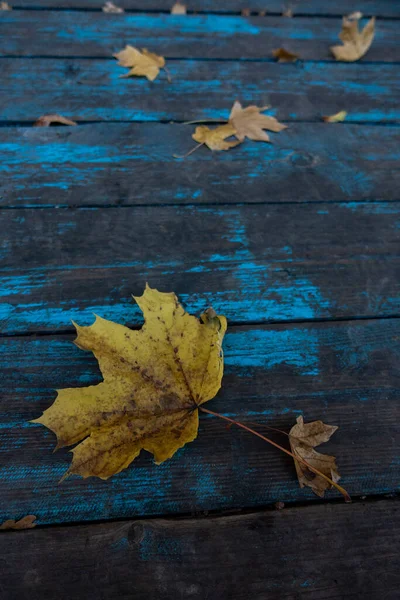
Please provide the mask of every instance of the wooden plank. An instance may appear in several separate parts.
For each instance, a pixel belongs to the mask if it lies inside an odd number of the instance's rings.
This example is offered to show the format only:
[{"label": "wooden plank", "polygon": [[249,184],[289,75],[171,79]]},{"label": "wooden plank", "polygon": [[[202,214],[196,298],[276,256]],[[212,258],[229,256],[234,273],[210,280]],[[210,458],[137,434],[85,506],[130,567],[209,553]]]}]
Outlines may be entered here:
[{"label": "wooden plank", "polygon": [[8,334],[69,329],[72,319],[84,325],[93,322],[93,313],[137,327],[141,322],[141,313],[132,301],[131,294],[140,295],[146,281],[163,290],[174,289],[191,313],[199,313],[210,304],[234,323],[400,315],[400,259],[398,253],[400,241],[400,205],[396,203],[288,205],[220,207],[215,206],[175,208],[167,207],[116,208],[84,210],[0,210],[0,227],[3,245],[0,293],[0,331]]},{"label": "wooden plank", "polygon": [[385,200],[399,199],[400,175],[398,167],[400,130],[398,126],[336,125],[295,123],[279,134],[273,134],[273,145],[248,141],[241,146],[228,152],[212,153],[204,147],[183,160],[174,159],[173,154],[184,154],[195,146],[191,137],[194,125],[134,124],[99,124],[65,128],[0,128],[0,204],[4,206],[148,204],[235,203],[251,201],[255,203],[290,202]]},{"label": "wooden plank", "polygon": [[[252,0],[248,2],[244,0],[185,0],[188,12],[217,12],[226,13],[235,12],[239,13],[243,10],[250,10],[254,13],[262,11],[268,14],[280,14],[290,7],[294,15],[332,15],[341,16],[349,13],[349,3],[345,0],[338,0],[334,2],[321,2],[321,0],[295,0],[291,2],[284,0]],[[104,4],[103,0],[18,0],[18,8],[46,7],[50,9],[58,8],[101,9]],[[400,17],[400,9],[398,0],[359,0],[356,7],[366,16]],[[117,5],[129,10],[152,11],[170,11],[175,0],[126,0],[118,0]]]},{"label": "wooden plank", "polygon": [[[0,477],[0,520],[26,514],[36,514],[40,523],[56,523],[220,509],[262,506],[275,501],[291,502],[317,499],[310,492],[299,488],[291,459],[250,434],[235,428],[227,429],[221,420],[202,414],[198,439],[181,450],[170,460],[158,467],[146,452],[125,471],[107,481],[71,477],[61,485],[57,483],[71,460],[66,449],[53,454],[56,437],[42,426],[27,423],[53,402],[56,388],[82,386],[99,383],[100,377],[96,362],[90,353],[83,352],[71,343],[72,336],[2,338],[0,348],[3,379],[0,407],[0,458],[2,466]],[[291,325],[230,327],[224,343],[225,371],[222,389],[208,408],[244,420],[248,419],[288,430],[299,414],[304,413],[306,420],[322,419],[341,428],[322,451],[336,455],[345,487],[353,496],[396,492],[400,480],[399,429],[400,384],[398,367],[400,356],[400,319]]]},{"label": "wooden plank", "polygon": [[400,531],[399,506],[393,499],[378,502],[347,505],[325,505],[264,511],[246,515],[195,519],[158,519],[78,526],[73,528],[55,527],[1,535],[2,578],[0,588],[4,600],[27,598],[38,600],[47,597],[63,599],[132,598],[132,589],[136,600],[166,600],[172,598],[255,600],[279,600],[283,598],[315,600],[350,599],[397,600],[400,583],[398,564]]},{"label": "wooden plank", "polygon": [[274,114],[281,120],[309,120],[320,121],[323,114],[333,114],[344,108],[348,110],[347,122],[358,121],[379,122],[400,120],[400,109],[397,99],[400,95],[399,71],[392,65],[367,64],[362,68],[356,64],[299,63],[282,65],[277,63],[213,61],[169,61],[168,68],[172,77],[172,84],[164,74],[153,84],[144,79],[120,79],[125,72],[117,63],[106,60],[78,59],[20,59],[2,59],[2,87],[6,92],[0,96],[0,112],[2,120],[23,121],[35,121],[40,115],[57,112],[68,115],[75,120],[182,121],[212,118],[228,119],[233,100],[239,99],[245,105],[271,106],[270,114]]},{"label": "wooden plank", "polygon": [[[273,50],[283,45],[301,55],[303,59],[335,61],[330,52],[330,46],[337,44],[341,25],[337,19],[325,18],[311,18],[253,17],[206,15],[190,15],[180,18],[174,15],[136,14],[111,15],[98,12],[20,11],[3,11],[0,17],[0,24],[3,31],[0,55],[5,56],[19,56],[110,57],[127,43],[140,47],[146,47],[168,58],[206,58],[210,59],[227,58],[257,58],[270,59]],[[392,62],[400,60],[400,47],[398,43],[398,25],[396,21],[385,20],[378,23],[375,38],[371,48],[361,62],[376,61]]]}]

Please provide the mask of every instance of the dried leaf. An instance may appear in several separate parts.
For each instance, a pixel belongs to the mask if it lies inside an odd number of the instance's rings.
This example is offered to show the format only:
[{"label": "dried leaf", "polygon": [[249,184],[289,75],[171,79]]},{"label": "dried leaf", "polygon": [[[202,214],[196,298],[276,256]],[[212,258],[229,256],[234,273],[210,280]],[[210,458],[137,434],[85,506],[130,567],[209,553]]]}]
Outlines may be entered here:
[{"label": "dried leaf", "polygon": [[330,123],[343,122],[345,119],[347,115],[347,111],[342,110],[333,115],[327,116],[323,116],[322,119],[325,122]]},{"label": "dried leaf", "polygon": [[236,131],[234,135],[242,142],[246,137],[252,140],[270,142],[270,138],[262,129],[267,129],[274,132],[279,132],[287,127],[282,124],[273,116],[259,114],[269,107],[265,107],[249,106],[243,109],[240,103],[236,101],[233,106],[230,115],[229,122]]},{"label": "dried leaf", "polygon": [[144,47],[141,52],[133,46],[127,45],[125,49],[113,55],[119,61],[118,64],[131,69],[127,74],[121,77],[138,76],[145,76],[148,80],[153,81],[158,75],[161,68],[165,67],[165,61],[164,57],[158,55],[147,51]]},{"label": "dried leaf", "polygon": [[171,458],[177,450],[198,436],[198,406],[214,397],[220,388],[223,371],[222,341],[227,327],[225,316],[217,316],[211,308],[201,315],[201,321],[185,312],[174,293],[162,293],[147,286],[143,295],[135,299],[144,314],[145,323],[140,331],[133,331],[121,325],[97,317],[93,325],[88,327],[76,326],[78,336],[75,342],[80,348],[92,351],[98,361],[104,380],[95,386],[59,390],[55,401],[35,423],[41,423],[57,434],[57,448],[78,444],[73,450],[73,462],[64,477],[74,473],[84,477],[95,476],[106,479],[126,468],[144,449],[152,453],[157,464]]},{"label": "dried leaf", "polygon": [[347,16],[348,21],[349,20],[358,20],[362,19],[363,15],[364,14],[359,11],[356,11]]},{"label": "dried leaf", "polygon": [[0,3],[0,11],[8,11],[12,10],[12,8],[7,2],[3,1],[1,2]]},{"label": "dried leaf", "polygon": [[290,18],[294,17],[293,16],[293,8],[289,5],[287,9],[282,13],[282,16]]},{"label": "dried leaf", "polygon": [[77,124],[76,122],[62,116],[58,114],[50,114],[48,115],[44,115],[39,118],[34,124],[35,127],[47,127],[54,123],[72,126],[76,126]]},{"label": "dried leaf", "polygon": [[186,9],[186,5],[182,4],[178,1],[172,6],[171,10],[171,14],[178,15],[185,15],[187,11]]},{"label": "dried leaf", "polygon": [[240,144],[240,141],[224,141],[229,137],[236,135],[236,130],[230,123],[216,127],[215,129],[211,129],[206,126],[200,126],[196,127],[195,132],[191,137],[200,144],[204,144],[211,150],[219,151],[223,150],[227,150]]},{"label": "dried leaf", "polygon": [[341,46],[334,46],[330,48],[337,61],[353,62],[358,60],[363,56],[364,56],[370,47],[374,38],[375,30],[375,17],[372,17],[361,31],[359,31],[359,27],[358,20],[351,20],[345,17],[344,16],[342,24],[342,29],[339,37],[344,44]]},{"label": "dried leaf", "polygon": [[124,9],[115,5],[113,2],[109,1],[108,0],[102,8],[102,11],[106,13],[112,13],[119,14],[124,13]]},{"label": "dried leaf", "polygon": [[[334,457],[314,451],[314,447],[328,441],[338,427],[324,424],[322,421],[316,421],[304,424],[303,417],[299,416],[297,419],[297,424],[290,429],[289,437],[292,453],[308,462],[311,466],[317,469],[336,483],[340,478]],[[317,496],[323,497],[326,490],[332,487],[325,479],[314,473],[303,464],[295,460],[295,464],[300,487],[309,486]]]},{"label": "dried leaf", "polygon": [[245,8],[241,10],[241,15],[245,17],[249,17],[251,15],[251,11],[250,8]]},{"label": "dried leaf", "polygon": [[289,51],[282,47],[277,49],[272,52],[273,56],[278,60],[276,61],[284,63],[291,62],[296,62],[300,57],[296,54]]},{"label": "dried leaf", "polygon": [[17,521],[10,519],[3,522],[0,526],[0,530],[20,530],[34,528],[37,524],[33,522],[37,519],[35,515],[28,515]]}]

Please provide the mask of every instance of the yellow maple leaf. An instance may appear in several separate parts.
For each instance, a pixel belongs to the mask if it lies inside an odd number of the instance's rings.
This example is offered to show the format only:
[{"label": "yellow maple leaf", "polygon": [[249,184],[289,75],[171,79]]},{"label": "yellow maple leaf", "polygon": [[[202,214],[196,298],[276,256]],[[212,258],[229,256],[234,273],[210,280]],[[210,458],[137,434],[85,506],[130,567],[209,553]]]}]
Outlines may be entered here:
[{"label": "yellow maple leaf", "polygon": [[353,62],[358,60],[363,56],[364,56],[370,47],[374,38],[375,30],[375,17],[372,17],[361,31],[359,31],[359,23],[357,19],[351,19],[343,16],[342,27],[339,37],[344,44],[341,46],[334,46],[330,48],[337,61]]},{"label": "yellow maple leaf", "polygon": [[205,144],[209,149],[218,151],[227,150],[236,146],[241,142],[239,141],[226,141],[226,138],[236,134],[236,130],[230,123],[216,127],[215,130],[203,125],[196,127],[195,132],[191,137],[200,144]]},{"label": "yellow maple leaf", "polygon": [[240,103],[236,101],[233,106],[229,118],[229,122],[236,131],[235,135],[241,142],[247,137],[252,140],[269,142],[270,138],[262,129],[267,129],[274,132],[279,132],[287,127],[279,122],[275,117],[259,114],[269,107],[265,107],[249,106],[243,109]]},{"label": "yellow maple leaf", "polygon": [[130,68],[130,71],[125,75],[120,76],[122,77],[137,76],[145,76],[148,80],[153,81],[158,75],[161,68],[165,68],[165,61],[164,57],[158,55],[150,52],[147,49],[143,48],[141,52],[133,46],[127,45],[125,49],[113,55],[119,61],[118,64],[124,67]]},{"label": "yellow maple leaf", "polygon": [[213,398],[220,388],[223,372],[222,342],[227,325],[225,316],[217,316],[211,308],[201,315],[201,321],[185,312],[174,293],[163,293],[146,286],[143,296],[134,298],[144,314],[145,322],[141,330],[133,331],[124,326],[97,317],[93,325],[88,327],[76,326],[78,335],[75,342],[80,348],[92,351],[98,361],[104,381],[95,386],[61,389],[54,403],[34,423],[43,424],[57,434],[57,448],[79,443],[73,450],[73,462],[64,477],[74,473],[83,477],[94,476],[106,479],[126,468],[139,454],[142,449],[152,452],[158,464],[173,456],[177,450],[198,436],[198,406]]},{"label": "yellow maple leaf", "polygon": [[[338,427],[324,424],[322,421],[315,421],[305,424],[301,415],[297,419],[297,424],[290,429],[289,437],[292,453],[319,471],[335,483],[339,481],[340,477],[336,463],[335,457],[320,453],[314,450],[314,447],[328,441]],[[295,465],[300,487],[309,486],[317,496],[323,497],[326,490],[331,488],[331,484],[325,479],[311,470],[302,462],[295,460]]]}]

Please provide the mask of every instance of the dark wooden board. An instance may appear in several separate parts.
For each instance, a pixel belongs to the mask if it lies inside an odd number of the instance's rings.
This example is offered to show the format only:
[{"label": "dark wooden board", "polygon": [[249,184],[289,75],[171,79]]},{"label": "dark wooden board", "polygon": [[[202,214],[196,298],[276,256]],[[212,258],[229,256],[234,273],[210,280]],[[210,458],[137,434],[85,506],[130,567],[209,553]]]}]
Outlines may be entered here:
[{"label": "dark wooden board", "polygon": [[[254,507],[277,501],[291,502],[317,499],[310,491],[299,489],[291,458],[237,427],[227,430],[222,420],[202,414],[198,439],[181,450],[170,460],[158,467],[146,452],[126,470],[106,481],[71,477],[61,484],[57,483],[71,460],[66,449],[53,454],[56,436],[41,426],[27,423],[53,402],[56,388],[91,385],[101,381],[95,358],[71,344],[73,336],[1,338],[0,348],[3,377],[0,405],[0,461],[2,465],[0,480],[0,520],[31,514],[37,515],[40,523],[55,523],[220,509]],[[210,409],[244,420],[262,422],[287,430],[293,425],[297,416],[303,412],[307,420],[319,419],[339,426],[338,433],[320,450],[336,455],[345,486],[353,496],[396,492],[400,478],[399,446],[400,356],[400,319],[309,324],[230,327],[225,340],[225,372],[222,389],[209,405]],[[287,443],[277,433],[277,441]]]},{"label": "dark wooden board", "polygon": [[[182,0],[189,12],[219,12],[223,13],[238,12],[249,9],[253,12],[266,11],[267,14],[280,14],[290,7],[294,15],[332,15],[341,16],[349,13],[352,9],[346,0],[338,0],[334,2],[317,0],[196,0]],[[101,10],[105,0],[18,0],[18,7],[30,8],[34,7],[63,8],[94,9]],[[400,18],[400,9],[398,0],[358,0],[356,9],[362,11],[364,15],[394,17]],[[117,5],[129,10],[152,11],[164,11],[169,12],[176,0],[118,0]]]},{"label": "dark wooden board", "polygon": [[135,325],[141,322],[140,311],[131,300],[131,294],[140,295],[146,281],[164,291],[174,290],[191,313],[198,313],[210,305],[236,323],[332,318],[400,315],[400,203],[344,204],[210,206],[206,207],[147,207],[80,210],[0,210],[0,226],[3,247],[0,275],[0,330],[2,334],[63,330],[71,328],[71,318],[84,325],[92,322],[94,312],[106,318]]},{"label": "dark wooden board", "polygon": [[153,84],[144,78],[120,78],[128,71],[118,66],[116,61],[85,59],[19,59],[1,59],[3,93],[0,97],[0,114],[3,121],[35,121],[40,115],[58,112],[75,120],[179,121],[213,118],[228,119],[232,103],[238,99],[245,105],[272,106],[268,112],[285,121],[304,120],[321,121],[321,116],[335,113],[342,109],[348,109],[347,121],[380,122],[400,120],[400,109],[398,101],[400,90],[398,71],[395,66],[387,64],[367,64],[361,68],[356,64],[335,64],[299,62],[295,64],[257,62],[203,61],[169,61],[168,66],[172,79],[171,84],[164,73]]},{"label": "dark wooden board", "polygon": [[212,152],[203,147],[185,159],[177,160],[172,155],[185,153],[196,145],[191,138],[194,126],[176,124],[98,124],[59,128],[0,128],[0,202],[2,206],[152,204],[309,202],[322,201],[399,200],[400,172],[398,168],[400,132],[399,126],[377,126],[315,123],[311,124],[293,123],[286,131],[273,135],[273,144],[247,141],[239,147],[226,152]]},{"label": "dark wooden board", "polygon": [[[21,11],[3,11],[0,15],[0,31],[1,37],[0,56],[13,56],[109,57],[128,43],[140,47],[145,47],[168,58],[198,58],[219,59],[257,58],[270,59],[274,49],[284,46],[301,55],[305,59],[335,61],[330,51],[330,46],[340,43],[338,38],[341,26],[339,19],[323,18],[311,18],[253,17],[206,15],[178,17],[174,15],[136,14],[112,15],[97,12]],[[378,23],[375,38],[371,48],[361,62],[376,61],[394,62],[400,60],[400,46],[398,42],[398,21],[383,20]]]},{"label": "dark wooden board", "polygon": [[192,598],[196,600],[266,600],[340,600],[348,599],[397,600],[400,583],[398,564],[400,531],[399,506],[397,500],[382,500],[377,502],[348,505],[325,505],[258,512],[246,515],[195,519],[158,519],[78,526],[73,528],[56,527],[0,534],[2,574],[0,585],[2,600],[40,600],[47,598],[90,600],[117,598],[143,600],[169,600],[173,598]]}]

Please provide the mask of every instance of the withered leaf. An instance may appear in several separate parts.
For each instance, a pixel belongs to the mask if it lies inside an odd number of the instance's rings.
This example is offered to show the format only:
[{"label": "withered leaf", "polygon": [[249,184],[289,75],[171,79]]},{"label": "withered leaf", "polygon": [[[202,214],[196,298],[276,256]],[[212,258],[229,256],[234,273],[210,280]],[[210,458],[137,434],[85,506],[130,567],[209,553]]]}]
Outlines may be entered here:
[{"label": "withered leaf", "polygon": [[363,15],[364,14],[359,11],[355,11],[347,16],[347,19],[350,20],[358,20],[362,19]]},{"label": "withered leaf", "polygon": [[291,62],[296,62],[300,57],[296,54],[289,51],[282,47],[272,51],[273,56],[278,60],[276,61],[284,63]]},{"label": "withered leaf", "polygon": [[178,15],[185,15],[187,11],[186,10],[186,5],[185,5],[178,1],[172,6],[171,10],[171,14]]},{"label": "withered leaf", "polygon": [[92,351],[98,361],[104,381],[94,386],[58,390],[58,396],[52,405],[35,421],[51,429],[57,436],[57,448],[79,444],[72,450],[73,460],[63,479],[70,474],[78,474],[84,477],[95,476],[106,479],[128,467],[143,449],[153,454],[157,464],[171,458],[177,450],[198,436],[198,406],[214,397],[220,388],[223,370],[222,342],[227,325],[225,317],[219,316],[211,309],[202,314],[200,320],[186,313],[173,293],[162,293],[147,286],[143,295],[135,299],[144,314],[145,322],[141,330],[133,331],[121,325],[97,317],[93,325],[88,327],[76,326],[78,335],[75,342],[79,348]]},{"label": "withered leaf", "polygon": [[344,44],[341,46],[334,46],[330,48],[337,61],[353,62],[358,60],[363,56],[364,56],[370,47],[374,38],[375,30],[375,17],[372,17],[361,31],[359,31],[359,23],[357,19],[350,19],[343,16],[342,27],[339,37]]},{"label": "withered leaf", "polygon": [[164,57],[158,55],[150,52],[147,49],[143,48],[141,52],[133,46],[127,45],[125,49],[113,55],[119,62],[117,63],[121,66],[130,68],[130,71],[125,75],[120,76],[122,77],[139,76],[144,76],[151,81],[155,80],[159,73],[160,69],[165,67],[165,61]]},{"label": "withered leaf", "polygon": [[[297,424],[290,429],[289,437],[292,453],[301,458],[336,483],[339,481],[340,477],[334,457],[314,451],[314,447],[328,441],[338,427],[324,424],[322,421],[316,421],[305,424],[301,415],[297,419]],[[323,478],[309,469],[301,462],[295,461],[296,470],[300,487],[309,486],[317,496],[324,497],[324,491],[333,487]]]},{"label": "withered leaf", "polygon": [[205,144],[210,150],[217,151],[228,150],[240,144],[240,141],[226,141],[227,138],[237,134],[236,130],[231,123],[221,125],[213,129],[211,129],[204,125],[196,127],[195,132],[191,137],[200,144]]},{"label": "withered leaf", "polygon": [[8,11],[12,10],[12,8],[7,2],[3,1],[1,2],[0,3],[0,11]]},{"label": "withered leaf", "polygon": [[77,124],[76,122],[62,116],[58,114],[50,114],[48,115],[44,115],[39,118],[34,124],[35,127],[47,127],[54,123],[56,124],[60,124],[72,126],[76,126]]},{"label": "withered leaf", "polygon": [[325,122],[330,123],[343,122],[345,119],[347,115],[347,111],[342,110],[335,114],[328,116],[323,116],[322,119]]},{"label": "withered leaf", "polygon": [[279,122],[275,117],[259,114],[269,107],[265,107],[249,106],[243,109],[240,103],[236,101],[233,106],[229,118],[229,122],[235,130],[234,135],[242,142],[246,137],[252,140],[269,142],[270,139],[263,129],[267,129],[274,132],[279,132],[287,127]]},{"label": "withered leaf", "polygon": [[10,519],[3,522],[0,526],[0,530],[20,530],[34,528],[37,524],[33,522],[37,519],[35,515],[28,515],[15,522],[15,519]]},{"label": "withered leaf", "polygon": [[115,5],[113,2],[109,1],[108,0],[102,8],[102,11],[106,13],[110,13],[119,14],[124,13],[124,9]]}]

